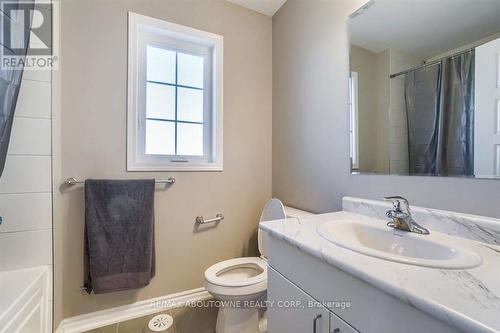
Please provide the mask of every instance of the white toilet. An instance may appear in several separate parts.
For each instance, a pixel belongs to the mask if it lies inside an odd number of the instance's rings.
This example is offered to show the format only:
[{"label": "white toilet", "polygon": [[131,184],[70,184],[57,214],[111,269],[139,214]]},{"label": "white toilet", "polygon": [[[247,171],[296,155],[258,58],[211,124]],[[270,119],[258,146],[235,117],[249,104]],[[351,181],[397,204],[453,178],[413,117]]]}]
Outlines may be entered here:
[{"label": "white toilet", "polygon": [[[245,305],[245,301],[265,301],[267,292],[267,275],[266,242],[267,233],[258,229],[258,244],[261,257],[247,257],[232,259],[220,262],[212,266],[205,271],[205,288],[217,300],[222,301],[219,310],[216,327],[216,333],[258,333],[266,331],[266,322],[260,314],[264,313],[263,309]],[[310,215],[310,213],[284,207],[279,199],[272,199],[265,205],[259,222],[282,219],[289,217],[300,217],[297,215]]]}]

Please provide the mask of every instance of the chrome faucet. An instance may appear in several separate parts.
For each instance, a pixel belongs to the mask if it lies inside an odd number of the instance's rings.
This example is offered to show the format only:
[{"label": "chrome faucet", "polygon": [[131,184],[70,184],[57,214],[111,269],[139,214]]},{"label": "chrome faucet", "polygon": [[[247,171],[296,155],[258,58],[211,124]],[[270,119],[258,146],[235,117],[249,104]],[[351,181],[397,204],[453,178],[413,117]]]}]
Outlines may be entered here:
[{"label": "chrome faucet", "polygon": [[399,196],[390,196],[383,198],[387,201],[391,201],[393,204],[393,209],[386,212],[386,217],[393,219],[387,223],[387,226],[397,229],[422,234],[429,234],[429,230],[419,225],[413,218],[411,213],[409,201],[403,197]]}]

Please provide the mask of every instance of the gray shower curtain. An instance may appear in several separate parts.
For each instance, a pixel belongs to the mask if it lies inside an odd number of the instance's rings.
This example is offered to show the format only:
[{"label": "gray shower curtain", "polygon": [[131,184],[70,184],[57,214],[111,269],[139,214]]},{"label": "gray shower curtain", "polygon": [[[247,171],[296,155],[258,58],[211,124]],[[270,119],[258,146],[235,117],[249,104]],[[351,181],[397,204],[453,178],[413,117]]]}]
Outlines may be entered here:
[{"label": "gray shower curtain", "polygon": [[[0,178],[3,172],[5,164],[10,138],[15,109],[17,101],[23,73],[23,68],[8,68],[0,67]],[[24,21],[24,29],[11,29],[11,20],[7,13],[0,11],[2,18],[0,28],[0,62],[3,63],[4,56],[18,56],[25,57],[28,51],[29,39],[29,29],[31,25],[31,18]],[[14,51],[11,46],[17,43],[19,47],[19,41],[24,41],[24,45],[19,48]],[[27,2],[33,9],[34,5],[34,1],[22,1],[25,10]],[[3,5],[7,1],[0,0],[0,9],[4,8]],[[8,1],[11,6],[15,1]],[[24,33],[24,37],[19,35]]]},{"label": "gray shower curtain", "polygon": [[445,59],[434,65],[416,70],[405,74],[405,102],[408,126],[409,172],[412,175],[456,176],[473,176],[474,164],[474,86],[475,52],[471,51],[463,54]]}]

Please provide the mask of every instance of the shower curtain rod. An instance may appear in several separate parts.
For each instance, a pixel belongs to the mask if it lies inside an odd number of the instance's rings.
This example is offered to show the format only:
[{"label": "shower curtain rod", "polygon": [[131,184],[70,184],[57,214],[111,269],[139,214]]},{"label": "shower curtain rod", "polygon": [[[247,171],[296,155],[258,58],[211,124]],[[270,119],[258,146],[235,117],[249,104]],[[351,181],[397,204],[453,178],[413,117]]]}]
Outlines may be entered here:
[{"label": "shower curtain rod", "polygon": [[419,69],[439,64],[442,60],[456,57],[470,52],[474,50],[475,50],[476,46],[463,51],[447,56],[428,62],[424,62],[424,64],[419,65],[403,71],[390,75],[391,79],[408,73]]}]

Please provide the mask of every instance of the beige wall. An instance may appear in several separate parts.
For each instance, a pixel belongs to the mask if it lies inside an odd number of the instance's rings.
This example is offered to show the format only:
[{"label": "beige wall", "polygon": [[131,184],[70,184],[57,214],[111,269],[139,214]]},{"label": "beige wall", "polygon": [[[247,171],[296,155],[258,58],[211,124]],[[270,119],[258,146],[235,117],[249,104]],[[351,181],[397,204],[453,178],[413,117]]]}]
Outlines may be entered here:
[{"label": "beige wall", "polygon": [[350,62],[351,70],[358,71],[358,125],[359,155],[360,163],[358,171],[362,172],[379,173],[385,173],[389,172],[389,161],[388,130],[390,95],[389,69],[390,63],[390,54],[388,49],[379,53],[375,53],[357,46],[351,45],[350,50]]},{"label": "beige wall", "polygon": [[359,157],[360,162],[358,171],[363,172],[401,174],[408,174],[408,149],[406,116],[404,102],[404,85],[403,76],[390,79],[390,75],[412,67],[421,63],[422,59],[391,49],[384,50],[378,54],[351,44],[350,51],[350,62],[351,70],[358,72],[358,123]]},{"label": "beige wall", "polygon": [[391,79],[390,74],[399,72],[421,63],[422,59],[391,49],[384,50],[378,54],[351,44],[350,51],[350,62],[351,70],[358,72],[358,123],[359,157],[360,163],[358,171],[363,172],[377,173],[408,174],[408,156],[406,118],[404,107],[403,76]]},{"label": "beige wall", "polygon": [[351,71],[358,72],[358,138],[359,160],[359,170],[370,172],[374,171],[376,167],[377,149],[377,130],[378,126],[374,126],[377,122],[378,117],[377,98],[377,54],[363,48],[351,44],[350,53],[350,59]]},{"label": "beige wall", "polygon": [[273,18],[273,194],[291,205],[317,212],[335,211],[341,209],[341,197],[347,195],[376,199],[380,199],[383,195],[400,194],[406,196],[415,205],[491,216],[500,218],[500,207],[497,203],[500,184],[499,180],[480,180],[432,177],[365,175],[350,175],[349,146],[348,82],[349,64],[346,22],[349,14],[364,4],[367,0],[288,0]]},{"label": "beige wall", "polygon": [[[166,178],[173,175],[177,180],[176,184],[166,190],[157,190],[155,199],[157,272],[149,287],[140,290],[101,295],[87,295],[79,291],[83,276],[83,261],[84,200],[82,188],[64,189],[56,197],[57,249],[63,253],[55,270],[62,271],[60,279],[63,295],[63,316],[67,317],[203,286],[204,269],[218,261],[244,255],[256,255],[256,231],[261,210],[271,193],[272,26],[270,18],[221,0],[84,0],[63,0],[62,4],[61,81],[62,91],[61,116],[61,169],[56,176],[60,185],[66,177],[91,178]],[[224,172],[126,173],[127,10],[223,35],[224,40]],[[221,211],[226,219],[217,227],[198,232],[194,232],[194,220],[197,215],[211,217]],[[61,310],[56,309],[56,322],[60,319]]]},{"label": "beige wall", "polygon": [[[347,104],[348,94],[348,64],[347,39],[335,31],[345,31],[346,5],[352,1],[344,0],[345,6],[340,6],[333,1],[313,0],[288,0],[273,17],[273,195],[298,208],[307,208],[316,212],[325,211],[334,206],[336,188],[334,172],[342,170],[335,165],[349,166],[350,162],[347,126],[349,125]],[[334,154],[334,136],[340,136],[343,140],[344,154]],[[338,119],[338,114],[347,116]]]}]

